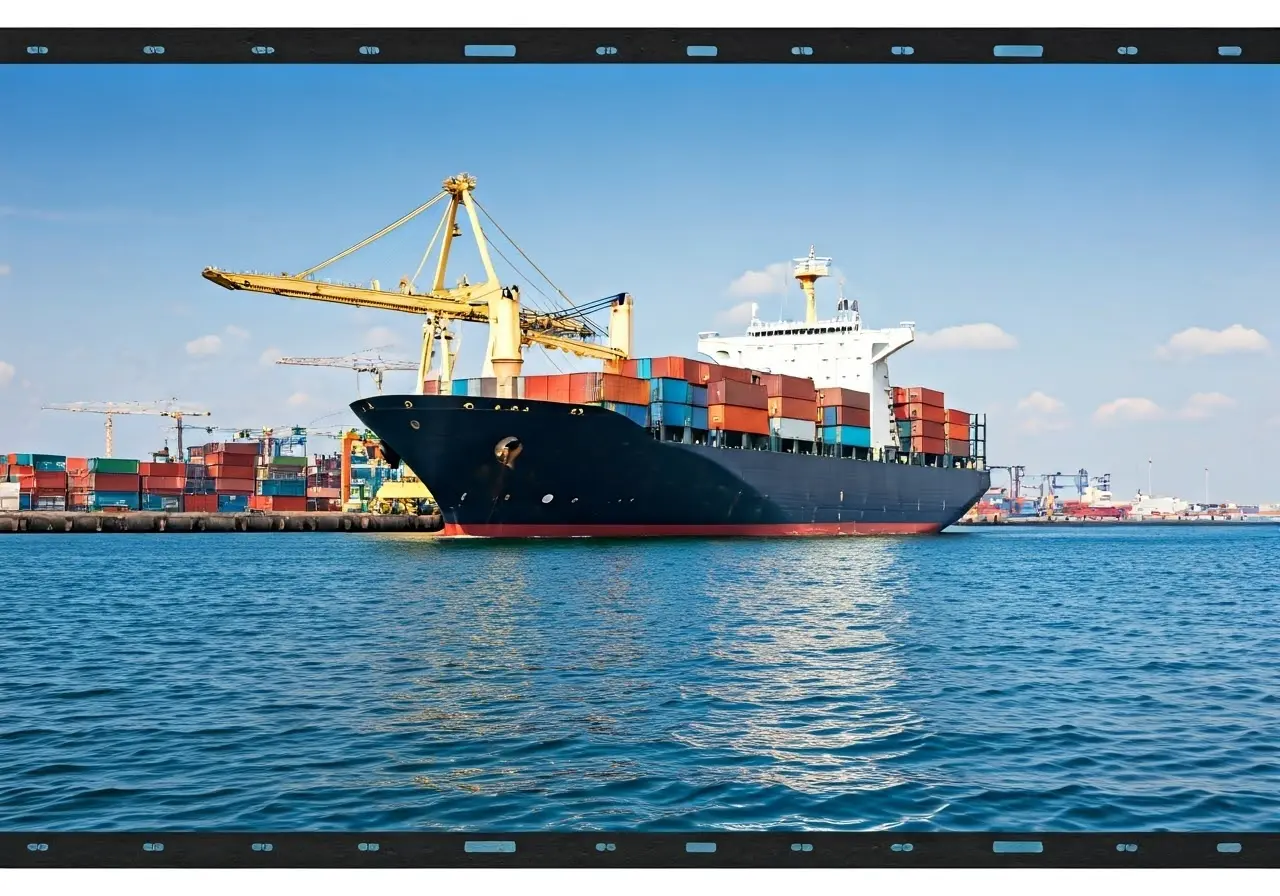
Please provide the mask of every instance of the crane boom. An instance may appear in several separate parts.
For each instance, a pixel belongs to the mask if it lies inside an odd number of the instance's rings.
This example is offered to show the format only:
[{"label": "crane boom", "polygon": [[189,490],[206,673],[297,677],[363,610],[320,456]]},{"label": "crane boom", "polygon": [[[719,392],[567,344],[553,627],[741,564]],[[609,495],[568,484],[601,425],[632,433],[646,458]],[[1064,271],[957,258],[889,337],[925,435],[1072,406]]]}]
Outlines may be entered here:
[{"label": "crane boom", "polygon": [[138,402],[117,403],[113,402],[74,402],[46,405],[41,409],[80,413],[95,413],[105,416],[105,448],[104,457],[111,458],[113,453],[113,441],[114,417],[118,415],[145,415],[170,417],[175,419],[178,429],[179,451],[181,455],[183,419],[187,417],[202,416],[211,416],[211,412],[204,410],[194,410],[143,404]]},{"label": "crane boom", "polygon": [[385,372],[419,370],[419,364],[414,362],[353,357],[290,357],[278,359],[276,363],[282,365],[345,368],[360,373],[372,374],[377,392],[381,394]]}]

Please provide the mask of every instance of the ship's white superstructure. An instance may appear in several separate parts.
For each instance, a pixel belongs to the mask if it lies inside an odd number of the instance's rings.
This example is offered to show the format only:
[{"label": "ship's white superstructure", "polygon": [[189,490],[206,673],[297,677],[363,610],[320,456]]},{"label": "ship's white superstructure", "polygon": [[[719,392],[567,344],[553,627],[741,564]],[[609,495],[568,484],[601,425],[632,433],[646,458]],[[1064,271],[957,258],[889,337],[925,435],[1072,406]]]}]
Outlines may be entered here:
[{"label": "ship's white superstructure", "polygon": [[863,329],[857,302],[840,295],[834,318],[817,320],[812,287],[813,281],[827,273],[830,259],[816,258],[812,248],[808,257],[796,260],[795,274],[810,299],[807,321],[764,322],[758,318],[758,306],[752,306],[752,318],[745,335],[728,337],[715,332],[699,333],[698,352],[718,363],[768,372],[811,378],[819,389],[837,387],[869,393],[871,397],[871,442],[873,450],[900,446],[893,414],[892,395],[887,358],[915,340],[914,323],[906,322],[888,329]]}]

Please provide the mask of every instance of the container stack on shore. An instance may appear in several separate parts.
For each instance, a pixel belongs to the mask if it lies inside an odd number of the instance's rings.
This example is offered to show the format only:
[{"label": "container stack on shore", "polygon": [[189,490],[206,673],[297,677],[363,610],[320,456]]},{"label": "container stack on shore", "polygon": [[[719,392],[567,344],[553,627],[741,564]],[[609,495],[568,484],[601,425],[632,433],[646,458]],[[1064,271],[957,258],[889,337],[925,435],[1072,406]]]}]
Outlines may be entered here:
[{"label": "container stack on shore", "polygon": [[257,442],[227,442],[204,445],[203,456],[208,477],[213,483],[213,491],[216,496],[218,512],[242,512],[249,509],[250,499],[256,492],[256,467],[259,448]]},{"label": "container stack on shore", "polygon": [[186,463],[154,462],[138,463],[141,491],[140,509],[150,511],[181,512],[183,508],[183,496],[186,483]]},{"label": "container stack on shore", "polygon": [[139,471],[139,461],[130,459],[91,457],[87,458],[72,458],[68,460],[69,478],[67,498],[69,509],[89,511],[136,511],[141,509],[141,477]]},{"label": "container stack on shore", "polygon": [[306,480],[306,489],[307,509],[313,511],[327,511],[340,510],[341,488],[341,458],[337,454],[328,456],[317,456],[313,465],[308,468]]},{"label": "container stack on shore", "polygon": [[308,462],[306,456],[294,456],[278,455],[257,466],[255,491],[250,500],[250,508],[263,511],[302,512],[307,510],[307,472]]},{"label": "container stack on shore", "polygon": [[64,510],[67,492],[66,456],[16,453],[3,457],[3,473],[0,480],[18,487],[5,489],[7,504],[16,500],[18,510]]}]

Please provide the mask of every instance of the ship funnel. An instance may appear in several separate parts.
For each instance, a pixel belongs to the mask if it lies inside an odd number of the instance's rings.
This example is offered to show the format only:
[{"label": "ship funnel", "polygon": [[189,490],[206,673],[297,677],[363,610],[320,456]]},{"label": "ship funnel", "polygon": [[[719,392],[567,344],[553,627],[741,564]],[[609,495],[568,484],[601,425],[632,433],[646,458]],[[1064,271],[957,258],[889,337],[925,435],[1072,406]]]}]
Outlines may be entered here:
[{"label": "ship funnel", "polygon": [[813,323],[817,321],[816,298],[814,285],[818,279],[829,275],[831,258],[819,257],[815,256],[815,248],[811,245],[808,257],[794,259],[795,266],[793,275],[800,283],[806,297],[806,322]]}]

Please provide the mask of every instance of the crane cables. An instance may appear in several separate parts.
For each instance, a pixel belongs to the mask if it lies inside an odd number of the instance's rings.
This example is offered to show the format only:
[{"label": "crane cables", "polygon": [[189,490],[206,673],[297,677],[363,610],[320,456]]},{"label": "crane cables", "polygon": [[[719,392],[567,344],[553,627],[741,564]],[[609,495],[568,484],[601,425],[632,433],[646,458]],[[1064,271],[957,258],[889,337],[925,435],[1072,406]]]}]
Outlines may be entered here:
[{"label": "crane cables", "polygon": [[449,194],[447,191],[441,191],[429,201],[405,215],[395,222],[362,241],[327,260],[294,276],[299,279],[303,279],[311,275],[373,242],[422,213]]}]

